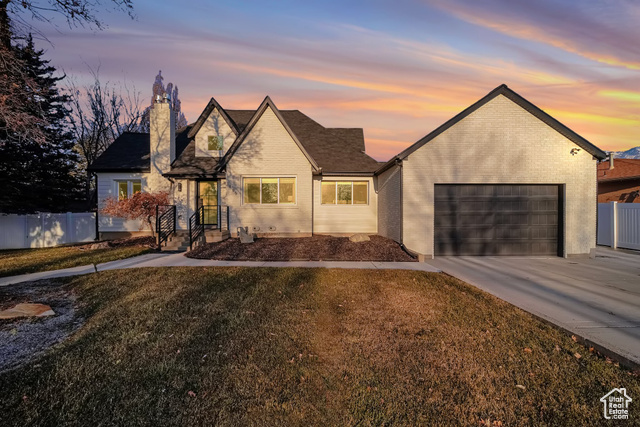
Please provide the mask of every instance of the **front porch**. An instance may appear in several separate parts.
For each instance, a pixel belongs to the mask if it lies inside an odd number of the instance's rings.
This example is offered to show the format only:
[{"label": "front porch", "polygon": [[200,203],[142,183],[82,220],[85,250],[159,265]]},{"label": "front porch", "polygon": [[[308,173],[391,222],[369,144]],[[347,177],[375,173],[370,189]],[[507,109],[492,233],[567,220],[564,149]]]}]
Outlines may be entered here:
[{"label": "front porch", "polygon": [[230,237],[229,224],[229,207],[218,205],[202,205],[189,217],[187,230],[177,228],[178,220],[178,209],[176,205],[158,205],[156,209],[156,227],[158,247],[162,250],[169,251],[183,251],[190,250],[199,245],[206,243],[220,242]]}]

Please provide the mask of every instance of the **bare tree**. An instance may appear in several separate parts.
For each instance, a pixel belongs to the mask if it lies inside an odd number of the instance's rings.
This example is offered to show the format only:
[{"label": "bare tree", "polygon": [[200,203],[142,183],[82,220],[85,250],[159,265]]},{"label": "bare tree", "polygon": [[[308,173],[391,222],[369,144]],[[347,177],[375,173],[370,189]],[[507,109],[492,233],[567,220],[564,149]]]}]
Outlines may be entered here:
[{"label": "bare tree", "polygon": [[[71,94],[71,126],[76,142],[77,151],[81,154],[83,170],[92,163],[106,150],[108,146],[124,132],[139,132],[143,109],[141,101],[141,94],[124,83],[100,82],[99,71],[89,68],[94,82],[79,89],[74,82],[69,83],[69,90]],[[91,192],[91,180],[87,174],[86,181],[87,195]]]}]

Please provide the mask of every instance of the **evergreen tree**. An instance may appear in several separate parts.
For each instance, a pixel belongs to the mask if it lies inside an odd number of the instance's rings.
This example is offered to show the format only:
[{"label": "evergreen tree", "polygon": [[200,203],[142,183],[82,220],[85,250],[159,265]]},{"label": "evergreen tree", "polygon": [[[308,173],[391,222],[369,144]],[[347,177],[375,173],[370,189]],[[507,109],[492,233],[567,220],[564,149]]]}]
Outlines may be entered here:
[{"label": "evergreen tree", "polygon": [[29,98],[25,112],[45,125],[39,128],[44,138],[27,138],[23,135],[5,128],[0,131],[0,188],[4,188],[0,195],[0,211],[5,212],[56,211],[64,211],[76,208],[81,196],[81,182],[77,173],[78,155],[73,149],[75,143],[68,127],[68,110],[66,105],[69,101],[69,97],[58,90],[57,83],[65,77],[54,77],[55,70],[43,56],[43,50],[36,50],[30,34],[24,44],[17,44],[12,46],[13,53],[23,66],[24,78],[34,83],[38,90],[26,93]]}]

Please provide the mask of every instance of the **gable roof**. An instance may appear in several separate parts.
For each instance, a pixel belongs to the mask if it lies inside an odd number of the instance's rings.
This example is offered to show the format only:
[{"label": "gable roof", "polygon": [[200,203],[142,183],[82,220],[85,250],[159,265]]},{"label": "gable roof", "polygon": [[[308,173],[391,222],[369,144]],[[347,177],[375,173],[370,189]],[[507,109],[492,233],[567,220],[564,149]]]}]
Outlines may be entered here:
[{"label": "gable roof", "polygon": [[614,169],[609,169],[610,162],[608,161],[599,162],[597,176],[599,182],[617,181],[635,179],[640,179],[640,159],[614,159]]},{"label": "gable roof", "polygon": [[[266,97],[257,110],[225,110],[212,98],[207,106],[196,122],[176,131],[176,158],[165,176],[200,177],[215,177],[223,173],[226,163],[249,133],[267,108],[271,108],[280,121],[312,165],[315,171],[327,175],[373,175],[374,171],[380,167],[380,163],[366,154],[364,137],[362,128],[326,128],[298,110],[279,110],[270,98]],[[91,165],[90,170],[95,172],[120,171],[150,171],[150,133],[124,133]],[[217,109],[237,134],[236,139],[223,158],[207,157],[196,157],[195,136],[214,109]]]},{"label": "gable roof", "polygon": [[502,84],[490,92],[484,97],[464,110],[424,137],[385,163],[376,173],[380,173],[392,166],[398,160],[403,160],[411,154],[462,120],[498,96],[503,95],[540,120],[595,157],[601,160],[606,157],[606,153],[536,106],[506,86],[506,84]]},{"label": "gable roof", "polygon": [[148,133],[123,132],[88,168],[88,172],[108,172],[125,171],[150,172],[150,137]]},{"label": "gable roof", "polygon": [[240,133],[237,125],[236,124],[227,113],[219,104],[216,100],[212,97],[207,105],[197,120],[192,126],[188,133],[188,138],[194,138],[207,119],[214,109],[217,109],[223,117],[227,122],[237,137]]},{"label": "gable roof", "polygon": [[247,124],[243,131],[229,148],[221,160],[221,167],[224,167],[232,157],[250,133],[258,121],[269,107],[276,116],[312,166],[315,171],[319,170],[319,167],[315,160],[309,154],[296,135],[291,129],[269,96],[267,96],[261,104]]},{"label": "gable roof", "polygon": [[217,176],[219,159],[214,157],[196,157],[195,152],[195,140],[188,137],[195,124],[190,124],[176,133],[176,158],[171,165],[171,170],[162,174],[165,176],[174,176],[198,178],[212,178]]}]

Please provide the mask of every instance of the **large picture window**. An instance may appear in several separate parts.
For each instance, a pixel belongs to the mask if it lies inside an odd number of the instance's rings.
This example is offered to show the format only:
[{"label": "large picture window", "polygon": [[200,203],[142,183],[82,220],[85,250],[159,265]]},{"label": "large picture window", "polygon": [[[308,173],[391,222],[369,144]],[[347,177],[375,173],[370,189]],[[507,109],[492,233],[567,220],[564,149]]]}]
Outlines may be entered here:
[{"label": "large picture window", "polygon": [[323,181],[321,184],[321,204],[326,205],[334,204],[341,205],[364,205],[368,204],[368,181]]},{"label": "large picture window", "polygon": [[271,177],[269,178],[243,178],[243,196],[244,204],[296,204],[296,178]]},{"label": "large picture window", "polygon": [[118,197],[118,200],[124,200],[130,198],[134,194],[140,192],[142,188],[140,180],[120,180],[116,182],[116,189]]}]

